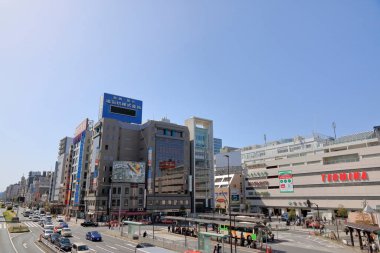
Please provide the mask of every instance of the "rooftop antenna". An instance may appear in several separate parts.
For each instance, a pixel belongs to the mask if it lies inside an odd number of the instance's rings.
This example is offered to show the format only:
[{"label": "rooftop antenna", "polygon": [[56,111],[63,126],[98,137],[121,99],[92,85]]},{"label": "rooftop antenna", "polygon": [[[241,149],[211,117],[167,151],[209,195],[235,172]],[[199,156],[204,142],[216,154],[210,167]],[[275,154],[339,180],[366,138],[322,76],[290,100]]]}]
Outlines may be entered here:
[{"label": "rooftop antenna", "polygon": [[334,139],[336,139],[336,125],[335,120],[333,123],[332,121],[332,126],[334,133]]},{"label": "rooftop antenna", "polygon": [[264,134],[264,139],[265,144],[266,146],[267,142],[266,134]]}]

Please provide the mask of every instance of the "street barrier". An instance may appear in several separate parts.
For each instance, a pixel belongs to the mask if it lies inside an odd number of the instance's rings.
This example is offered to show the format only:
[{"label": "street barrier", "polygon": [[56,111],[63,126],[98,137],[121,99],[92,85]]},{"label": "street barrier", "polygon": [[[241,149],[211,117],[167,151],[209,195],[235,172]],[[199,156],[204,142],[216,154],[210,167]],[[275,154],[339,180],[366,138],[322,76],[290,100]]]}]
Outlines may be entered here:
[{"label": "street barrier", "polygon": [[65,251],[60,249],[55,245],[51,243],[51,242],[46,239],[41,236],[43,235],[40,235],[39,241],[42,243],[54,252],[65,252]]}]

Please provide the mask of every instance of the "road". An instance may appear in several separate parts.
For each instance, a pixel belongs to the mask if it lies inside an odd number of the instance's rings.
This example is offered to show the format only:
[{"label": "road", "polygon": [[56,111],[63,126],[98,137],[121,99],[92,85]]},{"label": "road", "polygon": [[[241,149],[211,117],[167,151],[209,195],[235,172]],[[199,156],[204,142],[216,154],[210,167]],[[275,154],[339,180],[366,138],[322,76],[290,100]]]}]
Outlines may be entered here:
[{"label": "road", "polygon": [[[346,247],[324,238],[312,236],[303,231],[292,230],[278,232],[278,238],[274,243],[269,242],[268,245],[278,253],[324,253],[328,252],[341,253],[353,252],[351,248]],[[88,227],[82,227],[74,221],[69,223],[73,235],[70,239],[72,243],[77,242],[82,242],[88,245],[92,252],[104,253],[135,252],[136,243],[119,238],[111,235],[110,230],[106,227],[100,227],[96,228]],[[37,223],[32,221],[27,218],[22,217],[20,209],[20,219],[25,221],[23,223],[29,227],[32,232],[21,234],[17,234],[11,237],[17,251],[14,250],[6,229],[0,229],[0,238],[1,250],[6,250],[3,252],[18,253],[39,253],[44,252],[35,243],[43,230]],[[185,245],[185,237],[180,235],[168,233],[167,226],[156,226],[155,231],[155,236],[160,245],[170,244]],[[93,230],[97,230],[103,235],[103,242],[93,242],[85,240],[85,233]],[[196,248],[198,243],[196,238],[190,237],[186,237],[186,244],[192,248]],[[252,253],[253,249],[238,246],[236,253]],[[150,239],[152,237],[152,226],[144,226],[141,232],[147,231]],[[230,252],[230,246],[225,244],[224,252]],[[119,234],[119,230],[116,227],[112,234],[116,235]],[[136,252],[149,252],[143,249]],[[233,246],[233,253],[235,251]]]},{"label": "road", "polygon": [[11,241],[10,236],[6,227],[6,223],[4,218],[3,217],[3,211],[4,213],[5,209],[0,209],[0,214],[1,212],[0,218],[0,238],[1,252],[7,252],[12,253],[16,252],[17,253],[14,249]]}]

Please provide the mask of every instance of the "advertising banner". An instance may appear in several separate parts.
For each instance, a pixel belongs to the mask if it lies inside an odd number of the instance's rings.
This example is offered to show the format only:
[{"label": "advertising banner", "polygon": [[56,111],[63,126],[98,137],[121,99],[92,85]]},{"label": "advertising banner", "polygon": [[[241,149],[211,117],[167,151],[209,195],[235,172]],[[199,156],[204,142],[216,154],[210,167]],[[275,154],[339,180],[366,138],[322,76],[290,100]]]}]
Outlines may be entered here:
[{"label": "advertising banner", "polygon": [[294,192],[293,183],[293,177],[292,172],[291,170],[288,170],[284,171],[279,171],[279,175],[278,176],[279,180],[279,184],[280,192],[283,193],[290,193]]},{"label": "advertising banner", "polygon": [[121,182],[140,183],[144,183],[145,181],[145,164],[144,162],[124,161],[114,161],[113,164],[113,170],[112,181],[115,182]]}]

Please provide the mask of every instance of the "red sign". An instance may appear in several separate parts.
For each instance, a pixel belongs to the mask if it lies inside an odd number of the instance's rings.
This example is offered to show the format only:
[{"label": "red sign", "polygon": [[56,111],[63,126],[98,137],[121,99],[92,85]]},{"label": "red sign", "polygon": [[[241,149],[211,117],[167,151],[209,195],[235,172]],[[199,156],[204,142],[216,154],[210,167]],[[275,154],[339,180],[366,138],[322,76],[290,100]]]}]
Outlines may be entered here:
[{"label": "red sign", "polygon": [[161,161],[163,162],[159,162],[159,168],[162,169],[175,169],[176,165],[175,161]]},{"label": "red sign", "polygon": [[333,182],[337,182],[354,181],[369,180],[368,175],[366,171],[363,171],[359,172],[344,172],[328,174],[321,174],[322,181],[326,183]]}]

